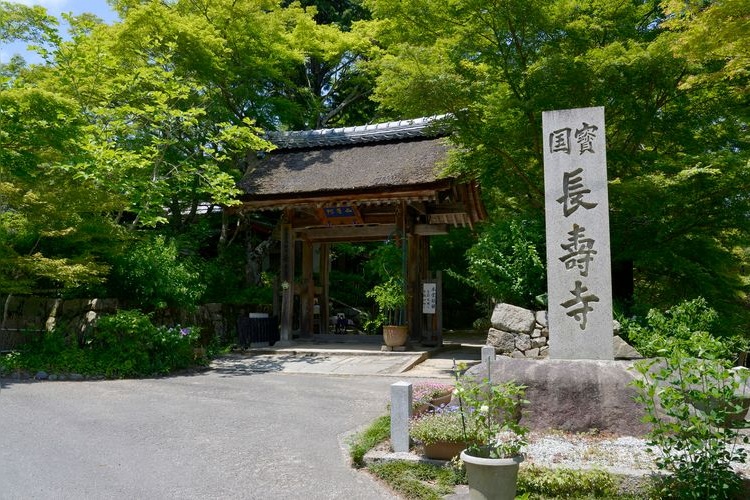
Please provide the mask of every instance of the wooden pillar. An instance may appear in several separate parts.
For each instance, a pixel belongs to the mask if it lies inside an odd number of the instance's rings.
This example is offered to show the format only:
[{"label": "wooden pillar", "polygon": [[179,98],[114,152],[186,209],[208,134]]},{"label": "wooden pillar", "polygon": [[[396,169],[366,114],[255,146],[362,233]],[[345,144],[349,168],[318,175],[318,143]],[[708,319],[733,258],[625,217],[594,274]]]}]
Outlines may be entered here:
[{"label": "wooden pillar", "polygon": [[294,245],[294,236],[292,230],[292,215],[291,211],[287,211],[282,219],[280,231],[281,247],[281,259],[280,268],[282,295],[280,326],[280,340],[276,345],[282,346],[291,345],[292,337],[293,312],[294,300],[294,270],[295,266]]},{"label": "wooden pillar", "polygon": [[320,314],[319,318],[320,324],[320,334],[327,334],[330,322],[329,299],[330,258],[330,244],[324,243],[320,245],[320,260],[319,273],[322,291],[319,298]]},{"label": "wooden pillar", "polygon": [[443,288],[442,271],[436,271],[437,289],[437,296],[436,313],[433,320],[433,326],[437,335],[437,342],[438,346],[443,346],[443,310],[442,306],[443,296]]},{"label": "wooden pillar", "polygon": [[407,281],[408,285],[408,293],[407,310],[409,315],[408,322],[410,329],[410,337],[412,341],[421,341],[423,330],[423,324],[421,310],[422,306],[421,297],[421,257],[423,245],[422,244],[423,237],[411,234],[408,237]]},{"label": "wooden pillar", "polygon": [[416,239],[419,247],[419,252],[417,257],[418,261],[418,281],[416,285],[415,312],[418,316],[421,329],[420,339],[424,343],[432,344],[430,337],[432,331],[431,324],[428,323],[429,317],[424,314],[423,307],[423,281],[432,277],[429,272],[429,237],[420,236]]},{"label": "wooden pillar", "polygon": [[313,278],[313,244],[308,241],[303,241],[302,248],[302,287],[300,291],[300,336],[304,338],[312,338],[313,332],[313,316],[314,304],[315,286]]},{"label": "wooden pillar", "polygon": [[420,341],[422,336],[421,295],[421,271],[422,237],[414,234],[414,223],[412,215],[404,202],[402,202],[401,212],[403,229],[405,237],[404,242],[407,246],[406,275],[407,300],[406,307],[406,318],[409,329],[409,336],[412,341]]}]

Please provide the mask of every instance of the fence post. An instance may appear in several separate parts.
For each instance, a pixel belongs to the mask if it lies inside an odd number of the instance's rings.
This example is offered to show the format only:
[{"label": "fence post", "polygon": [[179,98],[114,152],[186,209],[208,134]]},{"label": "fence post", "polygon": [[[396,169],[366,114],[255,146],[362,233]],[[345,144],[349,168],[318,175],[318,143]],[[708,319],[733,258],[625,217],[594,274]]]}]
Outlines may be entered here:
[{"label": "fence post", "polygon": [[412,383],[401,381],[391,384],[391,439],[392,447],[394,452],[408,452],[410,443],[409,434],[409,422],[412,411]]}]

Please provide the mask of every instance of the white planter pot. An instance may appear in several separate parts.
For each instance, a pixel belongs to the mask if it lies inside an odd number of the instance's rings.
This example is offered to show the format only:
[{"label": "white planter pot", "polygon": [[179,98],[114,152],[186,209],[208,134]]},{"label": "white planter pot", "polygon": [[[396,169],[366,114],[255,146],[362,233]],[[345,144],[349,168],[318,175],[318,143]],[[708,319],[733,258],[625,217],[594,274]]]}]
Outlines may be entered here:
[{"label": "white planter pot", "polygon": [[460,456],[466,467],[471,500],[514,500],[516,492],[516,487],[519,465],[523,460],[523,455],[518,455],[510,458],[496,459],[475,457],[467,454],[464,449]]}]

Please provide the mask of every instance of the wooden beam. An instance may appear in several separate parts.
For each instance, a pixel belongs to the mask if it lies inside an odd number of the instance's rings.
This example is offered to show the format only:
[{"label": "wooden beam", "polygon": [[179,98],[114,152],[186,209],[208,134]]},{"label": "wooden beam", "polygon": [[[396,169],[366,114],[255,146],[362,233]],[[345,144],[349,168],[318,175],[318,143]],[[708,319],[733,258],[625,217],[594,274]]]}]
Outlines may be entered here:
[{"label": "wooden beam", "polygon": [[311,228],[297,231],[297,238],[302,238],[314,242],[360,241],[374,241],[386,238],[394,232],[397,228],[394,223],[389,225],[357,226],[347,226],[324,228]]},{"label": "wooden beam", "polygon": [[428,236],[443,235],[448,234],[449,230],[447,224],[416,224],[414,227],[414,234],[421,236]]},{"label": "wooden beam", "polygon": [[[369,213],[363,209],[361,216],[362,216],[362,225],[389,224],[395,224],[395,216],[394,212],[387,212],[379,211],[375,213]],[[296,214],[292,224],[293,228],[296,230],[304,228],[321,227],[329,227],[329,225],[324,223],[317,217],[306,214]]]},{"label": "wooden beam", "polygon": [[455,203],[442,203],[437,205],[430,210],[428,214],[441,214],[466,213],[467,209],[465,204],[460,202]]},{"label": "wooden beam", "polygon": [[439,190],[443,190],[446,186],[436,186],[428,188],[399,190],[395,188],[389,191],[383,191],[348,193],[344,194],[330,193],[319,195],[302,195],[298,197],[292,195],[270,199],[248,199],[242,200],[244,209],[254,210],[263,209],[280,209],[310,206],[318,207],[338,203],[366,203],[391,202],[405,200],[430,200],[435,199]]}]

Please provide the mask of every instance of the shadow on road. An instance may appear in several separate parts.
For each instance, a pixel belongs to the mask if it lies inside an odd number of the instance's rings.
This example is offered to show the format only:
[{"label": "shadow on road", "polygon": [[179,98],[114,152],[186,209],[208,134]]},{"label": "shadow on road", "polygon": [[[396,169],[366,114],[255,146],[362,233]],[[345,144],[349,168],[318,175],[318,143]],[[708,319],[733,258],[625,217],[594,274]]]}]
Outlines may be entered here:
[{"label": "shadow on road", "polygon": [[303,365],[316,365],[330,360],[330,356],[309,354],[303,355],[289,354],[281,355],[278,354],[274,355],[262,355],[250,357],[242,357],[236,356],[217,358],[210,364],[213,372],[225,377],[230,376],[238,376],[251,375],[257,373],[262,373],[279,372],[284,371],[285,367],[291,367]]}]

